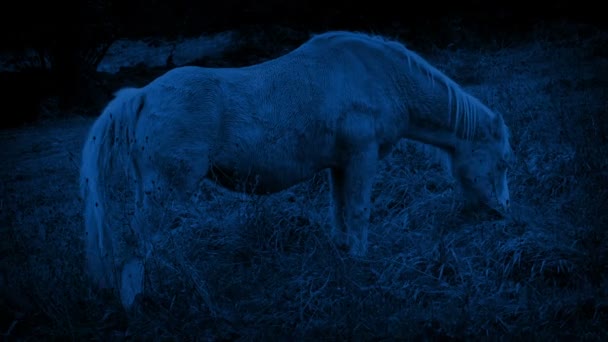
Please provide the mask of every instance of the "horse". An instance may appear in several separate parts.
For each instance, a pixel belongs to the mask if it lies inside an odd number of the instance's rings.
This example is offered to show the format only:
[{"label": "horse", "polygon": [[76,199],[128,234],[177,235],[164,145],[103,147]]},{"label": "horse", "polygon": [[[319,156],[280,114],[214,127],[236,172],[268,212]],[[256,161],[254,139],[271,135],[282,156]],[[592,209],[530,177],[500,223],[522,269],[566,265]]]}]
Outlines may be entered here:
[{"label": "horse", "polygon": [[[280,57],[258,64],[235,68],[212,68],[185,66],[172,69],[141,88],[125,88],[118,91],[91,127],[83,147],[80,184],[84,207],[87,272],[92,281],[101,287],[118,288],[124,307],[130,308],[136,295],[143,291],[144,262],[141,257],[122,258],[115,273],[115,258],[112,254],[114,236],[105,216],[109,175],[120,160],[134,178],[135,207],[141,212],[152,210],[155,196],[169,191],[186,202],[202,180],[209,179],[228,189],[258,194],[276,193],[307,180],[322,170],[328,170],[332,222],[330,235],[337,245],[355,257],[365,256],[367,250],[372,186],[379,162],[402,138],[416,141],[438,149],[445,155],[450,172],[462,188],[466,203],[475,206],[488,206],[507,213],[510,203],[507,174],[513,155],[509,140],[509,130],[500,114],[494,112],[417,54],[396,40],[358,32],[332,31],[313,36],[299,47]],[[136,235],[142,240],[149,231],[135,224]]]}]

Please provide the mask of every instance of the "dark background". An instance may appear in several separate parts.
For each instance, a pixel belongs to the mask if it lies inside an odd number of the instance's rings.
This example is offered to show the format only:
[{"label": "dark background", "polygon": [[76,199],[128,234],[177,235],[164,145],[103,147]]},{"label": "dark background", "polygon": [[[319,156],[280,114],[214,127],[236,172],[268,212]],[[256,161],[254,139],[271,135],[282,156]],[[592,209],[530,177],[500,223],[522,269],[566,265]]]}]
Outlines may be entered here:
[{"label": "dark background", "polygon": [[120,1],[85,0],[77,1],[43,2],[39,4],[23,1],[4,7],[2,38],[18,46],[25,41],[54,40],[57,33],[67,33],[73,38],[80,36],[91,38],[90,34],[114,31],[119,34],[132,37],[153,35],[196,34],[209,31],[231,29],[251,25],[279,24],[295,27],[322,29],[342,28],[359,29],[370,27],[382,28],[392,25],[395,21],[406,27],[422,26],[431,33],[441,31],[439,25],[447,18],[461,18],[464,24],[477,25],[485,30],[520,32],[542,21],[575,20],[600,24],[604,21],[599,3],[588,1],[554,1],[541,4],[531,1],[522,3],[489,1],[417,2],[379,0],[372,3],[339,0],[329,1],[297,1],[267,0],[256,1],[230,0],[216,2],[189,0],[140,0]]},{"label": "dark background", "polygon": [[283,25],[295,28],[316,30],[337,29],[372,29],[381,30],[398,25],[418,33],[407,38],[416,40],[419,35],[440,38],[454,21],[488,38],[496,34],[524,34],[535,25],[565,20],[601,24],[605,21],[601,16],[600,6],[592,2],[570,1],[552,1],[542,5],[531,1],[522,3],[487,1],[453,1],[447,2],[425,1],[416,2],[379,0],[372,3],[339,0],[329,1],[295,1],[269,0],[255,1],[229,0],[216,2],[189,0],[154,0],[118,1],[87,0],[67,2],[41,2],[40,6],[23,0],[8,7],[3,13],[2,47],[19,47],[25,44],[42,45],[60,43],[88,43],[114,35],[129,37],[185,35],[197,35],[201,33],[241,28],[253,25]]},{"label": "dark background", "polygon": [[[415,49],[473,47],[480,48],[501,42],[511,43],[530,38],[535,29],[564,24],[587,25],[580,33],[606,29],[606,24],[598,5],[579,1],[553,1],[543,5],[531,2],[515,4],[510,1],[450,1],[446,2],[426,1],[415,2],[378,0],[373,2],[331,1],[293,1],[271,0],[254,1],[232,0],[215,1],[175,0],[153,0],[109,1],[97,0],[49,2],[18,1],[2,5],[0,21],[0,52],[4,53],[34,49],[44,62],[36,64],[20,64],[15,72],[0,71],[0,84],[6,106],[19,106],[19,113],[2,114],[0,126],[14,125],[40,118],[40,104],[51,96],[57,98],[59,111],[55,115],[67,115],[76,105],[81,113],[97,114],[108,98],[93,95],[102,92],[94,86],[100,82],[95,68],[112,42],[119,38],[137,38],[148,37],[171,38],[193,36],[227,30],[236,30],[245,33],[276,35],[279,27],[307,33],[336,29],[357,30],[395,36]],[[242,54],[257,54],[264,58],[274,57],[277,53],[270,47],[255,48]],[[306,40],[308,35],[282,36],[281,44],[294,46]],[[559,39],[560,32],[556,32],[554,37],[544,37]]]}]

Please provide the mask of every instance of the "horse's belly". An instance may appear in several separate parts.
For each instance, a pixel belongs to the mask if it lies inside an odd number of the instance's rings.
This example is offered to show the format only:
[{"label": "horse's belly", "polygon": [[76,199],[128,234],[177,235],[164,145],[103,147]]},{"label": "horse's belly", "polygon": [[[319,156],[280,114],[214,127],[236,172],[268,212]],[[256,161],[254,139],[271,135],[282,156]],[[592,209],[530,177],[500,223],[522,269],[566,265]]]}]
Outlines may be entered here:
[{"label": "horse's belly", "polygon": [[244,171],[239,171],[233,168],[225,168],[217,166],[212,166],[207,176],[211,180],[220,185],[230,190],[235,191],[256,194],[269,194],[278,192],[284,190],[309,178],[314,174],[313,170],[304,172],[300,170],[296,172],[292,170],[257,170],[252,168]]}]

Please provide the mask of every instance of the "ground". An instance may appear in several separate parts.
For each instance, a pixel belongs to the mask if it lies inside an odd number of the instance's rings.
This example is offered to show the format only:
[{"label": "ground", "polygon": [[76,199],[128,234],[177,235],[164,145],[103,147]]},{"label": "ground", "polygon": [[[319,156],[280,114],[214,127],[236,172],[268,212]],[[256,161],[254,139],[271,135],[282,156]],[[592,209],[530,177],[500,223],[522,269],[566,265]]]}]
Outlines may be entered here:
[{"label": "ground", "polygon": [[[350,340],[383,340],[421,338],[463,340],[499,337],[514,338],[606,340],[608,336],[608,201],[607,99],[608,57],[605,52],[606,34],[601,32],[583,37],[573,36],[555,41],[539,36],[535,41],[475,50],[453,48],[424,53],[424,57],[502,115],[510,128],[517,161],[509,176],[513,206],[511,216],[502,218],[465,215],[459,211],[460,193],[443,169],[416,143],[403,141],[382,163],[374,186],[369,255],[361,259],[347,256],[333,246],[328,235],[328,191],[324,174],[279,194],[262,197],[235,194],[206,183],[191,206],[168,205],[157,225],[167,228],[150,259],[145,295],[134,312],[125,312],[114,294],[94,291],[84,276],[82,206],[77,187],[82,142],[94,119],[76,116],[69,119],[51,120],[0,132],[1,183],[0,216],[0,329],[6,337],[35,340],[45,337],[77,339],[186,338],[194,336],[210,340],[311,339]],[[131,214],[128,204],[115,207],[113,221],[126,225]]]}]

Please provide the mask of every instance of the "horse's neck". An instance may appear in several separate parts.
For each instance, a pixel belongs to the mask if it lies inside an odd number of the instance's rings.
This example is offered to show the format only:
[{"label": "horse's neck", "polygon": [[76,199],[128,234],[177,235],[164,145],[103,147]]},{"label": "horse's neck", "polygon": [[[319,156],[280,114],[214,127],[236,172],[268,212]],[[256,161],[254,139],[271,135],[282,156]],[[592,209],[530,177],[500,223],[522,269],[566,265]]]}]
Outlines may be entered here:
[{"label": "horse's neck", "polygon": [[[408,95],[405,97],[410,99],[406,110],[408,119],[408,126],[405,133],[405,138],[418,141],[422,143],[434,146],[447,151],[453,150],[456,145],[464,138],[463,134],[458,134],[455,128],[457,119],[455,115],[456,106],[453,100],[448,97],[447,91],[443,85],[437,83],[433,85],[425,84],[413,92],[417,95]],[[459,118],[461,122],[463,118]]]},{"label": "horse's neck", "polygon": [[405,137],[408,139],[414,140],[425,144],[434,146],[448,152],[453,151],[455,147],[462,139],[460,139],[452,132],[445,130],[437,130],[421,127],[410,126],[407,132]]}]

